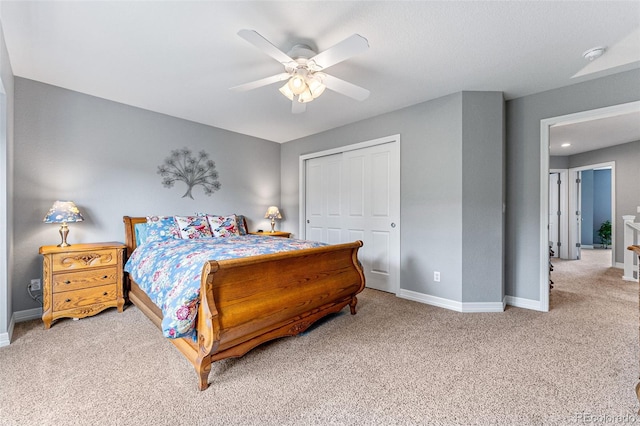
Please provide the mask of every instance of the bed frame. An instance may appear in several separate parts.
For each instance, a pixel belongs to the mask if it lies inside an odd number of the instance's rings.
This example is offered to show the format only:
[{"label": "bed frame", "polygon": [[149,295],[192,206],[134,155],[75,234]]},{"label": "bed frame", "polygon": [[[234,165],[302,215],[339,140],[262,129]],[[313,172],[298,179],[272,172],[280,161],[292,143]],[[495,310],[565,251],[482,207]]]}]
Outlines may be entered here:
[{"label": "bed frame", "polygon": [[[352,315],[356,313],[357,296],[364,288],[366,279],[356,255],[363,242],[357,242],[221,261],[210,260],[203,265],[201,278],[200,301],[196,320],[197,342],[187,338],[169,339],[193,365],[199,377],[199,390],[205,390],[209,385],[208,379],[212,362],[227,358],[241,356],[260,344],[279,337],[296,335],[305,330],[313,323],[326,315],[337,312],[349,304]],[[163,313],[140,288],[135,282],[127,277],[127,297],[160,328]],[[146,222],[146,217],[123,217],[128,256],[136,249],[135,224]]]}]

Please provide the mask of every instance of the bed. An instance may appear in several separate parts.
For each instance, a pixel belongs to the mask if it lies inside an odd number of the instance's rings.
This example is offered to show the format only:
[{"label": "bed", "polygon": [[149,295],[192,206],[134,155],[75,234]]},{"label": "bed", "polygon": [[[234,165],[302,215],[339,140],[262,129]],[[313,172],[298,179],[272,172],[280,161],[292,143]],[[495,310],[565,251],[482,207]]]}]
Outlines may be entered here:
[{"label": "bed", "polygon": [[[313,323],[329,314],[338,312],[349,304],[351,314],[356,314],[357,296],[365,287],[364,274],[357,257],[362,241],[357,241],[345,244],[327,245],[282,252],[221,260],[211,259],[203,261],[198,276],[197,302],[194,306],[194,320],[191,332],[169,339],[194,367],[199,378],[199,390],[205,390],[209,385],[209,375],[212,362],[232,357],[239,357],[264,342],[281,337],[296,335],[304,331]],[[163,311],[133,278],[133,274],[127,273],[126,297],[160,328],[165,329]],[[147,217],[134,217],[124,216],[127,257],[135,257],[141,226],[147,222]],[[148,249],[147,244],[141,244],[139,254]],[[280,239],[276,237],[246,236],[255,238]]]}]

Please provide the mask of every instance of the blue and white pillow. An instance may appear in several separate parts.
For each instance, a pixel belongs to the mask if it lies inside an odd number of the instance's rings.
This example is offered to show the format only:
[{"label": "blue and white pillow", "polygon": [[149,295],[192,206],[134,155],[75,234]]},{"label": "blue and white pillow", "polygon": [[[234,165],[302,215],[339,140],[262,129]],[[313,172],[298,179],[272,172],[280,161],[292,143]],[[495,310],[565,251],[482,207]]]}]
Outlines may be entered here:
[{"label": "blue and white pillow", "polygon": [[207,219],[214,237],[228,237],[234,235],[240,235],[238,229],[235,215],[225,216],[217,216],[207,215],[206,218]]},{"label": "blue and white pillow", "polygon": [[168,239],[179,239],[181,238],[179,230],[175,220],[173,216],[147,216],[146,239],[139,238],[141,242],[145,242],[160,241]]},{"label": "blue and white pillow", "polygon": [[212,238],[212,232],[206,217],[198,216],[174,216],[182,239]]}]

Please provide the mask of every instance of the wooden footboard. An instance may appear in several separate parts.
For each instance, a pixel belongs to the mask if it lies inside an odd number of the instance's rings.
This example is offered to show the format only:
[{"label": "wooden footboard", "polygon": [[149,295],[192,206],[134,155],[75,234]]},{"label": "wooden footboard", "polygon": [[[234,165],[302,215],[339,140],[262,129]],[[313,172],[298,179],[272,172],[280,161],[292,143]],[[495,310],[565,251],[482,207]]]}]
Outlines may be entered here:
[{"label": "wooden footboard", "polygon": [[[200,390],[206,389],[212,362],[225,358],[241,356],[261,343],[280,337],[295,335],[305,330],[314,322],[331,313],[338,312],[349,304],[352,315],[356,313],[357,296],[365,287],[365,277],[356,255],[363,242],[357,241],[351,243],[221,261],[212,260],[203,265],[197,326],[197,344],[187,339],[169,339],[191,362],[198,373]],[[130,283],[129,299],[159,326],[162,319],[162,313],[135,283]],[[145,219],[124,217],[129,254],[135,247],[134,225]]]}]

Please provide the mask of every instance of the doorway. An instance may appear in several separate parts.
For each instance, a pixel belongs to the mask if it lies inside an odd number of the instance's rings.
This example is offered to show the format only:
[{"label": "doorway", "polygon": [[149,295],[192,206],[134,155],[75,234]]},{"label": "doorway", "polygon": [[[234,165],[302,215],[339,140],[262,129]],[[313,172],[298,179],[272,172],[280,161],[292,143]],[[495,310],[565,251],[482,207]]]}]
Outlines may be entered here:
[{"label": "doorway", "polygon": [[300,197],[300,235],[304,238],[334,244],[357,240],[362,240],[364,244],[357,255],[364,268],[367,287],[397,294],[399,290],[400,258],[400,135],[396,135],[334,149],[300,156]]},{"label": "doorway", "polygon": [[[616,227],[615,200],[615,161],[604,163],[582,166],[569,169],[569,224],[569,259],[578,260],[582,259],[582,250],[598,249],[602,246],[610,247],[611,260],[609,266],[615,266],[615,231]],[[610,241],[603,241],[598,232],[606,220],[610,226]]]},{"label": "doorway", "polygon": [[[539,295],[540,301],[539,310],[545,312],[549,310],[548,256],[549,194],[549,159],[550,127],[559,124],[578,123],[603,118],[612,117],[623,114],[640,111],[640,101],[618,105],[545,119],[540,121],[540,165],[541,169],[540,190],[540,210],[539,215],[540,219],[539,252]],[[616,217],[614,212],[611,217]]]}]

